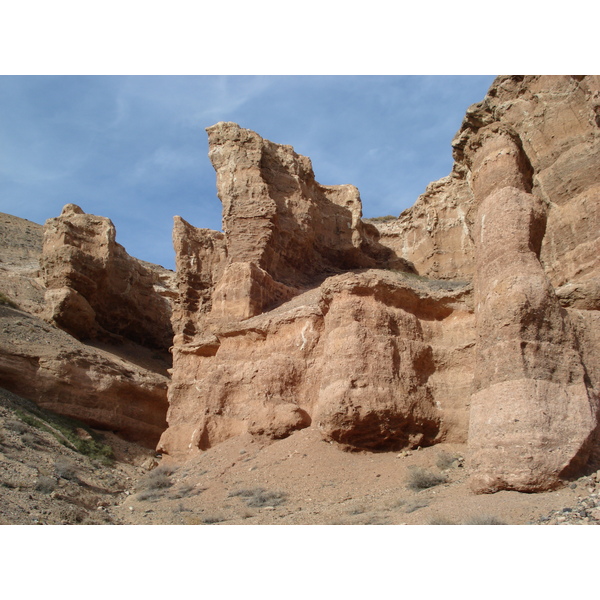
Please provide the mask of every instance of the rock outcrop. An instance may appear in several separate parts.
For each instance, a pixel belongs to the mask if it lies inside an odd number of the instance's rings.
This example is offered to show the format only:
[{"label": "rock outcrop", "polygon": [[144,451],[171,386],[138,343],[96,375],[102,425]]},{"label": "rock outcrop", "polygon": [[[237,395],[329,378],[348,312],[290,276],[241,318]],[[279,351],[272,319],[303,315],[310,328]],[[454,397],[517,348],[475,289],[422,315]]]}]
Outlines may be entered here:
[{"label": "rock outcrop", "polygon": [[474,195],[477,203],[475,300],[477,333],[476,374],[471,406],[469,437],[473,475],[473,488],[477,491],[512,489],[525,491],[551,489],[559,485],[562,477],[578,472],[588,460],[598,423],[598,402],[585,368],[569,315],[562,307],[539,260],[539,255],[546,224],[546,213],[542,201],[531,193],[531,172],[527,167],[527,160],[513,139],[504,132],[484,129],[478,132],[479,137],[472,167]]},{"label": "rock outcrop", "polygon": [[[5,298],[0,304],[0,385],[58,413],[76,418],[98,428],[117,432],[122,436],[154,448],[166,426],[168,369],[170,362],[167,350],[171,342],[170,311],[174,274],[161,267],[130,258],[114,240],[114,228],[108,219],[86,215],[74,205],[67,205],[59,218],[50,220],[45,227],[8,215],[0,216],[1,271],[0,290]],[[44,316],[61,325],[64,331],[42,320]],[[67,331],[77,334],[86,344],[74,338]]]},{"label": "rock outcrop", "polygon": [[[240,434],[275,441],[307,426],[348,449],[375,450],[422,447],[445,441],[467,444],[472,489],[479,493],[512,490],[531,492],[552,489],[598,464],[600,451],[600,76],[517,76],[497,78],[483,101],[469,108],[452,145],[455,162],[451,175],[431,184],[413,207],[396,218],[363,221],[359,191],[351,185],[323,186],[316,182],[309,159],[231,122],[208,127],[209,155],[216,172],[218,194],[223,206],[223,232],[199,229],[176,216],[173,235],[177,268],[175,291],[169,273],[132,258],[116,243],[113,223],[69,205],[45,226],[43,264],[47,318],[77,337],[102,342],[134,342],[162,350],[172,345],[173,365],[168,393],[168,423],[157,448],[176,458],[186,458]],[[89,421],[154,440],[164,424],[164,377],[119,365],[114,353],[105,360],[66,334],[60,356],[27,352],[23,343],[32,324],[12,320],[3,327],[14,339],[0,349],[0,383],[22,394]],[[77,401],[69,387],[75,384],[85,395]]]},{"label": "rock outcrop", "polygon": [[0,293],[4,295],[6,300],[33,314],[39,314],[43,309],[45,289],[40,269],[39,259],[42,251],[43,228],[39,224],[4,213],[0,213]]},{"label": "rock outcrop", "polygon": [[95,347],[81,343],[65,332],[32,315],[0,305],[0,386],[31,400],[43,407],[64,415],[78,419],[96,428],[113,431],[128,439],[151,447],[155,446],[166,425],[168,379],[165,362],[152,357],[152,352],[142,353],[140,348],[131,348],[123,343],[120,357],[111,346]]},{"label": "rock outcrop", "polygon": [[177,218],[174,237],[177,251],[179,295],[174,313],[174,366],[167,428],[159,447],[180,456],[209,447],[231,436],[248,432],[277,439],[308,425],[319,428],[323,437],[356,448],[376,449],[433,444],[443,440],[469,442],[472,485],[477,492],[550,490],[584,469],[598,451],[599,329],[599,137],[600,89],[598,77],[498,77],[483,102],[470,107],[453,143],[455,164],[451,175],[430,185],[413,207],[394,220],[362,222],[359,194],[352,186],[325,187],[315,183],[309,160],[228,122],[209,128],[210,157],[217,172],[217,185],[223,206],[224,233],[199,230]]},{"label": "rock outcrop", "polygon": [[170,393],[169,428],[161,438],[160,449],[175,456],[208,448],[232,436],[248,432],[276,440],[311,424],[319,428],[324,437],[355,448],[392,448],[430,444],[447,436],[466,440],[467,412],[463,386],[469,387],[469,375],[451,379],[463,357],[435,362],[447,354],[448,346],[464,348],[472,354],[472,327],[439,327],[439,321],[473,320],[469,307],[471,288],[468,282],[431,282],[415,275],[412,265],[379,243],[377,229],[361,220],[362,208],[358,191],[352,186],[320,186],[315,180],[308,158],[297,155],[291,147],[277,145],[231,123],[221,123],[208,129],[211,159],[217,173],[217,187],[223,206],[224,233],[195,228],[176,217],[174,236],[180,294],[174,309],[174,367]]},{"label": "rock outcrop", "polygon": [[116,342],[123,339],[128,339],[145,346],[168,351],[173,335],[170,323],[171,310],[167,292],[161,294],[167,275],[148,268],[147,264],[129,256],[123,247],[115,241],[115,227],[108,218],[85,214],[78,206],[71,204],[65,206],[60,216],[47,221],[44,227],[44,241],[41,261],[46,289],[44,317],[58,325],[79,339],[100,339]]}]

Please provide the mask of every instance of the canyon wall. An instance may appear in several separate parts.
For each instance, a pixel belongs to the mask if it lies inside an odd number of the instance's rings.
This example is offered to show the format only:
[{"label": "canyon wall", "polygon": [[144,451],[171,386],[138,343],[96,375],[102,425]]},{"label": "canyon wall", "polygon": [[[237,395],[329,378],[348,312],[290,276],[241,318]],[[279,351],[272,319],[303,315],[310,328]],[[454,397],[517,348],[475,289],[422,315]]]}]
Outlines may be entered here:
[{"label": "canyon wall", "polygon": [[[596,465],[600,458],[599,417],[600,361],[600,76],[503,76],[496,79],[483,101],[470,107],[452,144],[455,163],[449,176],[429,185],[413,206],[396,219],[363,221],[359,191],[351,185],[323,186],[316,181],[309,159],[231,122],[208,127],[209,150],[223,211],[223,232],[200,229],[176,216],[173,233],[177,274],[132,258],[115,241],[114,225],[106,218],[87,215],[74,204],[46,223],[39,267],[29,245],[8,244],[1,267],[9,274],[0,290],[31,315],[1,306],[4,336],[0,354],[0,384],[67,414],[150,441],[172,457],[185,459],[236,435],[248,433],[265,440],[281,439],[306,426],[316,428],[324,439],[352,450],[391,450],[451,442],[466,443],[472,488],[478,493],[512,490],[531,492],[552,489]],[[31,343],[43,328],[56,342],[50,349]],[[174,357],[170,375],[156,361],[170,346]],[[22,229],[32,240],[42,233],[32,224]],[[7,215],[2,227],[16,226]]]},{"label": "canyon wall", "polygon": [[172,341],[170,305],[174,295],[174,273],[131,257],[115,242],[115,228],[108,219],[85,214],[76,205],[66,205],[61,215],[42,226],[8,215],[0,216],[0,238],[2,279],[0,287],[5,299],[0,303],[0,385],[60,414],[76,418],[94,427],[111,430],[149,447],[155,447],[166,426],[168,372],[170,357],[167,351]]},{"label": "canyon wall", "polygon": [[167,429],[158,447],[175,456],[187,456],[244,432],[277,440],[304,426],[318,427],[324,438],[358,449],[386,449],[427,445],[443,441],[468,442],[473,490],[480,492],[551,489],[586,466],[598,451],[599,329],[599,150],[600,94],[598,77],[497,77],[484,101],[470,107],[452,144],[455,162],[451,175],[430,185],[414,206],[395,220],[362,222],[360,196],[353,186],[320,186],[314,179],[309,159],[229,122],[209,127],[209,154],[217,174],[217,189],[223,205],[223,233],[198,229],[177,217],[175,227],[179,293],[173,314],[174,358]]}]

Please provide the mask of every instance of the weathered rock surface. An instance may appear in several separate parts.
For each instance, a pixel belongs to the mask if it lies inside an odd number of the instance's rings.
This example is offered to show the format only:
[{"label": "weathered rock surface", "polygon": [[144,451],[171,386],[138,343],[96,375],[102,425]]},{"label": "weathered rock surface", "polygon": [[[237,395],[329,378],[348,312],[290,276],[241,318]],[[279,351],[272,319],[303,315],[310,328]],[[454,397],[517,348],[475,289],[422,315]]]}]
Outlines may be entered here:
[{"label": "weathered rock surface", "polygon": [[[169,345],[169,310],[164,305],[172,299],[174,273],[130,257],[114,241],[114,228],[108,220],[84,214],[71,204],[60,218],[50,221],[46,227],[47,239],[43,246],[43,226],[8,215],[0,215],[0,270],[0,291],[21,310],[0,305],[0,385],[59,413],[77,418],[95,427],[112,430],[128,438],[154,448],[166,425],[169,354],[159,351]],[[77,341],[67,333],[39,319],[41,316],[55,316],[62,326],[88,339],[95,335],[114,344],[102,344],[97,339],[94,346]],[[132,338],[159,347],[155,351],[138,345],[124,337],[130,334]],[[47,267],[46,277],[52,289],[45,288],[40,261]],[[117,291],[128,286],[132,292],[117,296]],[[98,322],[106,312],[116,316]],[[46,299],[52,308],[48,315]]]},{"label": "weathered rock surface", "polygon": [[469,436],[473,489],[486,492],[507,489],[534,491],[555,488],[561,483],[561,478],[578,472],[588,461],[598,423],[598,404],[596,395],[589,381],[569,315],[561,306],[538,258],[545,229],[546,215],[542,201],[531,193],[530,173],[520,149],[512,138],[503,132],[481,130],[473,163],[473,186],[478,209],[475,233],[477,261],[475,283],[477,342],[475,386],[471,404]]},{"label": "weathered rock surface", "polygon": [[122,344],[122,357],[115,354],[114,348],[85,345],[63,331],[30,314],[0,305],[0,386],[31,400],[43,407],[58,413],[78,419],[94,427],[111,430],[126,438],[151,447],[155,446],[166,425],[167,400],[166,396],[168,380],[165,361],[152,357],[151,351]]},{"label": "weathered rock surface", "polygon": [[43,310],[44,286],[39,264],[42,248],[43,231],[41,226],[33,222],[0,212],[0,291],[7,299],[26,311],[36,314]]},{"label": "weathered rock surface", "polygon": [[85,214],[76,204],[65,205],[61,216],[48,220],[44,226],[42,265],[46,289],[44,317],[58,325],[79,339],[101,339],[113,341],[128,339],[145,346],[165,350],[171,346],[173,334],[170,323],[170,315],[168,271],[149,270],[148,264],[129,256],[123,247],[115,242],[115,227],[108,218]]},{"label": "weathered rock surface", "polygon": [[[377,229],[361,220],[362,207],[357,189],[351,186],[321,186],[315,181],[309,159],[296,154],[291,147],[276,145],[232,123],[221,123],[208,129],[211,159],[217,172],[217,187],[223,206],[224,233],[198,229],[176,217],[174,233],[180,294],[173,315],[175,333],[173,379],[170,388],[169,428],[161,438],[160,449],[174,455],[206,449],[234,435],[248,433],[277,439],[312,424],[327,438],[357,448],[415,447],[448,437],[465,441],[468,418],[463,386],[469,387],[470,374],[451,380],[464,355],[457,351],[458,360],[448,357],[448,348],[457,346],[472,354],[472,328],[449,327],[447,335],[440,335],[439,321],[472,321],[469,305],[471,287],[465,282],[429,282],[414,276],[412,266],[379,243]],[[438,374],[430,380],[439,356]],[[449,430],[443,420],[445,415],[453,425]]]},{"label": "weathered rock surface", "polygon": [[[223,207],[223,232],[198,229],[176,216],[173,237],[177,258],[177,290],[173,292],[169,275],[133,259],[114,241],[114,228],[108,219],[86,215],[73,204],[45,226],[44,263],[48,317],[78,337],[110,340],[129,339],[161,349],[174,345],[167,420],[158,448],[173,457],[188,457],[237,435],[273,440],[310,427],[324,439],[355,449],[415,448],[443,442],[468,443],[471,486],[477,492],[550,490],[592,468],[600,459],[599,409],[600,359],[600,77],[516,76],[497,78],[483,101],[470,107],[452,144],[455,162],[451,175],[431,184],[414,205],[397,219],[363,221],[359,192],[352,186],[323,186],[316,182],[309,159],[229,122],[208,128],[210,158],[217,173],[217,188]],[[151,423],[152,437],[160,430],[161,382],[99,359],[87,346],[54,362],[40,350],[29,354],[19,344],[2,355],[4,379],[20,392],[35,381],[54,381],[44,399],[74,382],[87,392],[80,414],[124,429]],[[109,405],[94,390],[112,390]],[[150,395],[136,396],[147,383]],[[172,329],[163,326],[171,313]],[[16,373],[31,373],[22,382]]]},{"label": "weathered rock surface", "polygon": [[[225,319],[189,343],[175,346],[173,378],[170,388],[169,428],[160,440],[160,449],[173,455],[209,448],[231,436],[249,432],[274,439],[285,437],[295,430],[312,425],[319,428],[325,438],[357,448],[399,448],[430,444],[437,439],[466,440],[468,396],[463,395],[464,376],[453,380],[452,371],[461,361],[462,350],[471,355],[472,327],[457,327],[458,322],[472,322],[469,303],[471,288],[466,284],[432,282],[385,270],[368,270],[329,277],[322,285],[304,292],[273,310],[246,320]],[[446,339],[437,339],[434,331],[449,322]],[[448,361],[448,347],[457,350]],[[445,419],[454,424],[449,433]],[[436,369],[439,377],[429,381]]]},{"label": "weathered rock surface", "polygon": [[[278,438],[311,424],[326,438],[357,448],[386,448],[468,440],[473,489],[481,493],[513,488],[524,492],[550,489],[583,470],[598,453],[598,391],[600,387],[599,277],[599,137],[600,89],[598,77],[530,77],[497,77],[484,101],[469,108],[453,144],[455,164],[451,175],[430,185],[414,206],[395,220],[362,222],[359,194],[353,187],[326,188],[315,183],[309,160],[228,122],[209,128],[210,153],[223,206],[224,234],[195,229],[181,220],[175,227],[180,295],[174,317],[175,343],[168,429],[159,444],[167,453],[184,454],[207,448],[241,432]],[[413,263],[419,276],[390,271],[410,271]]]}]

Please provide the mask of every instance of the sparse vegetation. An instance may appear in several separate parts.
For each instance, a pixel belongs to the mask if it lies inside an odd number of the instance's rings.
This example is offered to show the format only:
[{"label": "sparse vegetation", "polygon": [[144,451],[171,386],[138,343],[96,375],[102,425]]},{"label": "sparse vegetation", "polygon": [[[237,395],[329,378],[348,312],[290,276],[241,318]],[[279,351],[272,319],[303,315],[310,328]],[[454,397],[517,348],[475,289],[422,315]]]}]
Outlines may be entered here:
[{"label": "sparse vegetation", "polygon": [[45,476],[40,476],[36,482],[35,486],[35,490],[43,493],[48,494],[54,491],[57,485],[57,483],[55,479],[51,477]]},{"label": "sparse vegetation", "polygon": [[40,446],[42,440],[35,434],[30,432],[26,432],[21,436],[21,440],[27,445],[33,448],[36,448]]},{"label": "sparse vegetation", "polygon": [[490,515],[479,515],[470,518],[463,524],[468,525],[507,525],[507,523],[494,516]]},{"label": "sparse vegetation", "polygon": [[277,506],[285,502],[287,498],[286,494],[282,492],[265,490],[264,488],[258,487],[257,488],[243,489],[235,491],[229,493],[229,497],[242,497],[248,507],[255,508],[269,506]]},{"label": "sparse vegetation", "polygon": [[225,521],[226,519],[221,515],[209,515],[201,517],[201,522],[204,524],[213,524]]},{"label": "sparse vegetation", "polygon": [[447,482],[447,477],[442,474],[437,474],[422,468],[415,468],[410,471],[407,487],[414,491],[418,491],[430,488]]},{"label": "sparse vegetation", "polygon": [[457,524],[453,521],[445,517],[441,516],[437,517],[433,517],[429,520],[428,524],[431,525],[455,525]]},{"label": "sparse vegetation", "polygon": [[436,462],[436,466],[441,470],[447,470],[458,464],[458,457],[443,450],[438,453]]},{"label": "sparse vegetation", "polygon": [[7,429],[12,431],[20,435],[24,434],[28,431],[28,427],[21,421],[14,419],[6,421],[5,426]]},{"label": "sparse vegetation", "polygon": [[[138,481],[137,489],[142,492],[155,492],[158,490],[164,490],[172,486],[173,482],[170,477],[176,470],[176,468],[169,465],[160,465],[148,473]],[[139,494],[138,499],[142,499]]]},{"label": "sparse vegetation", "polygon": [[12,308],[18,309],[19,307],[14,301],[7,297],[4,293],[0,292],[0,305],[3,305],[8,306]]},{"label": "sparse vegetation", "polygon": [[178,499],[186,497],[193,496],[197,495],[203,492],[206,488],[201,487],[191,484],[185,484],[174,490],[173,490],[170,497],[174,499]]},{"label": "sparse vegetation", "polygon": [[[23,432],[28,430],[24,424],[49,433],[61,444],[108,466],[112,465],[114,460],[113,451],[109,445],[103,443],[100,435],[81,422],[70,418],[47,411],[30,403],[27,410],[17,409],[14,414],[20,419]],[[77,434],[77,430],[82,430],[87,434],[85,440]]]},{"label": "sparse vegetation", "polygon": [[68,459],[63,457],[58,457],[54,463],[54,471],[56,476],[67,480],[74,481],[78,479],[77,473],[77,469],[74,463]]},{"label": "sparse vegetation", "polygon": [[422,508],[426,508],[428,506],[428,502],[420,501],[416,500],[418,501],[409,502],[405,507],[405,511],[407,514],[413,512]]}]

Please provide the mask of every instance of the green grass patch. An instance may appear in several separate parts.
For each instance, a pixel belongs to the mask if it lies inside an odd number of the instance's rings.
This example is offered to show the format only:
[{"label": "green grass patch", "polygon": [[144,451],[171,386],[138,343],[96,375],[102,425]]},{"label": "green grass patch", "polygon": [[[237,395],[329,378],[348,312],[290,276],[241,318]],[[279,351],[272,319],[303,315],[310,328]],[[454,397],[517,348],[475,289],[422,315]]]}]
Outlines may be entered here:
[{"label": "green grass patch", "polygon": [[[29,410],[15,409],[15,415],[22,421],[30,426],[49,433],[61,444],[105,465],[110,466],[114,463],[113,449],[102,441],[102,437],[83,423],[75,419],[53,413],[31,404]],[[76,434],[77,429],[83,430],[89,435],[89,439],[83,439]]]}]

